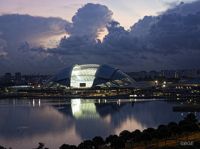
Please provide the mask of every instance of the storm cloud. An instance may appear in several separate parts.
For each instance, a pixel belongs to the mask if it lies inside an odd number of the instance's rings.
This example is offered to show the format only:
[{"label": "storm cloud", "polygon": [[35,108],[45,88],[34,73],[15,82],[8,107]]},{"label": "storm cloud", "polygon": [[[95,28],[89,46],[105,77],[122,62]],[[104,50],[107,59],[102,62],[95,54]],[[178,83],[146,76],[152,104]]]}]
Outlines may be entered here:
[{"label": "storm cloud", "polygon": [[41,65],[42,69],[46,64],[47,58],[50,57],[52,59],[47,61],[53,61],[56,59],[46,54],[39,53],[33,52],[30,49],[31,46],[38,47],[44,47],[50,43],[55,41],[48,41],[45,43],[44,39],[49,38],[53,36],[58,36],[66,33],[65,27],[71,24],[66,21],[59,18],[51,18],[37,17],[26,15],[13,14],[4,15],[0,16],[0,62],[1,72],[12,72],[21,71],[25,73],[33,72],[33,70],[40,70],[39,66]]},{"label": "storm cloud", "polygon": [[[107,7],[103,5],[89,3],[77,10],[70,23],[59,19],[58,20],[50,21],[50,25],[45,25],[40,29],[28,32],[27,30],[31,30],[21,27],[18,31],[16,28],[16,24],[17,20],[13,21],[13,29],[11,24],[6,29],[0,26],[0,63],[2,71],[12,70],[13,66],[12,65],[20,71],[23,70],[26,72],[44,72],[42,73],[54,72],[61,68],[74,64],[90,63],[109,64],[127,71],[133,71],[159,69],[175,69],[198,68],[200,53],[200,19],[200,12],[196,7],[200,5],[200,1],[190,3],[182,3],[175,6],[157,16],[146,16],[135,24],[128,30],[124,29],[117,21],[112,19],[113,12]],[[51,33],[55,34],[55,32],[61,32],[70,35],[61,38],[57,47],[51,48],[38,47],[37,45],[32,46],[30,43],[35,37],[44,35]],[[11,48],[16,52],[8,52],[6,51],[12,43],[9,39],[18,40],[11,36],[16,31],[18,35],[20,30],[25,33],[19,35],[19,40],[25,42],[17,49],[19,50]],[[99,36],[104,31],[108,31],[102,41],[98,40]],[[12,34],[5,35],[5,30],[9,30],[10,27],[12,31]],[[29,20],[31,28],[35,28],[31,22],[33,19]],[[23,60],[17,61],[19,57],[23,57]],[[42,18],[49,23],[48,18]],[[30,66],[33,66],[34,70],[30,70]],[[14,53],[18,56],[14,56],[10,53]],[[12,36],[17,38],[16,34]]]},{"label": "storm cloud", "polygon": [[199,17],[200,19],[200,10],[196,8],[200,6],[200,0],[192,3],[181,3],[175,7],[170,9],[158,16],[146,16],[131,27],[131,35],[137,38],[140,43],[144,47],[141,49],[141,53],[144,52],[146,57],[150,58],[154,57],[158,61],[160,61],[160,67],[163,68],[181,69],[182,68],[198,68],[199,59],[200,55],[200,27],[199,29],[200,22]]},{"label": "storm cloud", "polygon": [[9,42],[15,43],[27,41],[31,43],[36,38],[41,38],[58,34],[65,33],[65,26],[69,26],[71,24],[70,23],[66,21],[59,18],[53,18],[35,17],[27,15],[11,14],[7,14],[9,15],[4,15],[0,16],[0,33],[1,33],[0,37],[3,38]]}]

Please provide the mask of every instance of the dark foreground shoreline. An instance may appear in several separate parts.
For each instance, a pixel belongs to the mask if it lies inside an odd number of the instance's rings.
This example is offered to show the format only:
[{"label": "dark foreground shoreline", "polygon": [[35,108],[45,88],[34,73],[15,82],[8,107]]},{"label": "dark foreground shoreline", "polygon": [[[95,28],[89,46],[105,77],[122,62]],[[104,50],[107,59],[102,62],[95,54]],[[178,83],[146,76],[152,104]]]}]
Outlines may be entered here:
[{"label": "dark foreground shoreline", "polygon": [[[194,114],[190,113],[182,120],[179,123],[171,122],[166,125],[160,125],[156,128],[148,128],[142,131],[138,130],[136,130],[132,132],[130,132],[126,130],[122,131],[119,135],[111,135],[104,139],[102,137],[98,136],[95,137],[91,140],[86,140],[82,142],[77,146],[73,145],[64,144],[59,147],[59,149],[199,149],[200,147],[200,124],[198,120]],[[37,149],[51,149],[49,148],[48,148],[48,144],[39,143],[38,147],[34,148]],[[11,147],[7,148],[0,146],[0,149],[12,149]]]}]

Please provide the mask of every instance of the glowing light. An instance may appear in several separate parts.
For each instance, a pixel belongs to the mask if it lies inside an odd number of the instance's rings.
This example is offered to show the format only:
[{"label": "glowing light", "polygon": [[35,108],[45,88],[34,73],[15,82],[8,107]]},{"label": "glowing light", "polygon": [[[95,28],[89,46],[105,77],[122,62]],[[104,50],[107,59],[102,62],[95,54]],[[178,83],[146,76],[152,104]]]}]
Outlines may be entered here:
[{"label": "glowing light", "polygon": [[71,79],[70,86],[73,88],[88,88],[92,87],[95,77],[96,72],[99,66],[100,65],[76,65],[73,69],[71,75]]},{"label": "glowing light", "polygon": [[41,103],[40,98],[38,102],[39,108],[41,105]]},{"label": "glowing light", "polygon": [[121,102],[120,98],[117,102],[117,103],[120,107]]},{"label": "glowing light", "polygon": [[103,28],[101,32],[99,32],[97,39],[98,39],[102,42],[104,38],[108,33],[108,30],[105,28]]},{"label": "glowing light", "polygon": [[37,46],[41,46],[47,48],[54,48],[58,46],[61,38],[65,36],[68,37],[70,36],[64,32],[60,32],[62,33],[58,33],[55,35],[50,35],[46,34],[48,35],[43,35],[42,37],[38,37],[38,38],[31,39],[31,43],[30,44],[34,46],[37,45]]},{"label": "glowing light", "polygon": [[132,96],[137,97],[137,95],[135,94]]},{"label": "glowing light", "polygon": [[77,112],[78,114],[81,110],[81,100],[79,99],[72,99],[71,101],[72,113],[74,116]]},{"label": "glowing light", "polygon": [[33,102],[33,107],[35,107],[35,100],[33,98],[32,104]]},{"label": "glowing light", "polygon": [[135,130],[135,128],[139,128],[137,129],[142,130],[146,128],[143,124],[142,126],[142,123],[137,120],[133,117],[129,118],[128,118],[123,121],[119,126],[115,128],[114,132],[119,135],[119,133],[123,131],[124,130],[132,130],[130,131]]},{"label": "glowing light", "polygon": [[93,118],[99,118],[99,115],[96,110],[96,107],[93,101],[89,101],[89,102],[79,99],[72,99],[71,102],[71,107],[73,116],[78,119]]}]

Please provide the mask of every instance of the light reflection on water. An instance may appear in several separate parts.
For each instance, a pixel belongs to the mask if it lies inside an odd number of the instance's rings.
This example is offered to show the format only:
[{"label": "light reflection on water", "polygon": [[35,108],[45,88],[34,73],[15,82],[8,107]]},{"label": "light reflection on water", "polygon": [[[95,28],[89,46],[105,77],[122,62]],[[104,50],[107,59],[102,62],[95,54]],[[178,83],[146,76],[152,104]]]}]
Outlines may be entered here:
[{"label": "light reflection on water", "polygon": [[[46,147],[57,148],[65,143],[74,144],[79,144],[82,140],[91,139],[95,136],[100,136],[105,137],[111,134],[119,134],[121,131],[126,129],[132,131],[136,129],[142,130],[148,127],[156,127],[160,124],[165,124],[171,121],[178,121],[186,115],[186,113],[176,113],[172,111],[172,107],[178,103],[173,102],[161,101],[131,102],[127,99],[125,103],[124,100],[85,100],[81,99],[63,100],[41,100],[37,99],[31,100],[16,100],[0,100],[0,145],[7,147],[12,147],[15,149],[22,149],[33,148],[37,146],[38,142],[42,142],[46,144]],[[199,113],[197,113],[197,114],[199,118]]]}]

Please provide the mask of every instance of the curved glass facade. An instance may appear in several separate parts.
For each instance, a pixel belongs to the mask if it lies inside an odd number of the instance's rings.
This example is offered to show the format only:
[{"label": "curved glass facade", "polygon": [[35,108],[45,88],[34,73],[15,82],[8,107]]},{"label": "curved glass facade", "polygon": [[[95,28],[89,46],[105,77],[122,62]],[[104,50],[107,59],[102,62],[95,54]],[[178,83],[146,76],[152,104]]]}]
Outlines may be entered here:
[{"label": "curved glass facade", "polygon": [[71,75],[70,87],[75,88],[91,88],[93,84],[97,70],[99,66],[100,65],[75,65],[72,70]]},{"label": "curved glass facade", "polygon": [[72,88],[89,88],[98,87],[102,88],[113,87],[127,87],[132,86],[135,81],[132,79],[127,75],[120,70],[109,66],[107,65],[87,64],[85,65],[75,65],[69,68],[67,68],[61,71],[50,80],[50,82],[55,83],[58,85],[60,85]]}]

